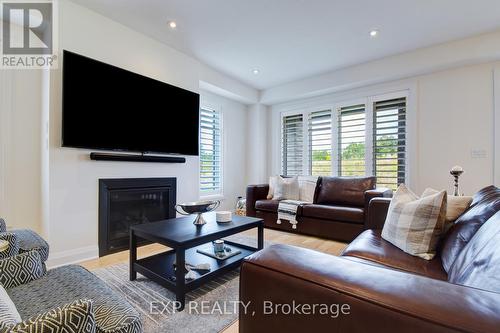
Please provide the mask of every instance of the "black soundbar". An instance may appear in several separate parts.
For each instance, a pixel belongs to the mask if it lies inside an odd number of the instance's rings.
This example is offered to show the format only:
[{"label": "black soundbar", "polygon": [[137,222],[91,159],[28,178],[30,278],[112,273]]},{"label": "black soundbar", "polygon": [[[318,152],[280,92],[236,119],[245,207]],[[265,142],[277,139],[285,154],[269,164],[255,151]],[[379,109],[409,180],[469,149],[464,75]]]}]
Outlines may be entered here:
[{"label": "black soundbar", "polygon": [[167,163],[185,163],[186,161],[185,157],[162,156],[141,155],[123,154],[102,153],[90,152],[90,160],[101,161],[112,161],[135,162],[144,162]]}]

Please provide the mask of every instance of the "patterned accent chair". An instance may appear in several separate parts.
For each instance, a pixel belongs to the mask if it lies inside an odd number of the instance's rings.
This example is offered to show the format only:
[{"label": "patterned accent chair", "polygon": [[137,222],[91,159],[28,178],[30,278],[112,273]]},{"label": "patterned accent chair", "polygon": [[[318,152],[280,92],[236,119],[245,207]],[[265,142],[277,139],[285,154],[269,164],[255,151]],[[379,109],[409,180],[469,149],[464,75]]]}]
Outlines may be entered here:
[{"label": "patterned accent chair", "polygon": [[[9,241],[9,247],[5,250],[0,252],[0,332],[4,332],[8,326],[8,332],[45,332],[44,328],[53,333],[63,332],[68,333],[139,333],[143,331],[141,316],[127,301],[112,291],[104,282],[81,266],[72,265],[46,270],[45,263],[49,254],[49,246],[46,241],[33,231],[25,229],[7,230],[5,220],[0,218],[0,239]],[[5,314],[9,307],[2,304],[12,304],[17,313],[14,317]],[[3,318],[19,318],[23,321],[6,322]],[[78,321],[79,325],[72,325],[74,320]],[[69,318],[68,310],[73,313]],[[1,289],[6,291],[2,294]],[[42,318],[47,318],[45,322]]]},{"label": "patterned accent chair", "polygon": [[[51,328],[46,332],[83,333],[139,333],[143,331],[141,316],[125,299],[112,291],[104,282],[81,266],[69,265],[45,271],[38,251],[34,250],[1,260],[0,261],[0,289],[5,288],[6,293],[0,293],[0,332],[7,328],[9,332],[45,332],[44,328]],[[68,316],[68,309],[74,312],[73,316]],[[2,306],[2,304],[12,304],[12,306]],[[7,315],[8,310],[15,315]],[[45,325],[39,322],[45,320]],[[10,321],[4,322],[7,317]]]},{"label": "patterned accent chair", "polygon": [[7,258],[22,253],[28,252],[32,250],[39,252],[41,259],[44,264],[47,260],[49,255],[49,245],[45,240],[34,231],[27,229],[16,229],[7,231],[6,223],[4,219],[0,217],[0,240],[5,240],[9,242],[9,246],[7,250],[3,251],[0,251],[0,259]]}]

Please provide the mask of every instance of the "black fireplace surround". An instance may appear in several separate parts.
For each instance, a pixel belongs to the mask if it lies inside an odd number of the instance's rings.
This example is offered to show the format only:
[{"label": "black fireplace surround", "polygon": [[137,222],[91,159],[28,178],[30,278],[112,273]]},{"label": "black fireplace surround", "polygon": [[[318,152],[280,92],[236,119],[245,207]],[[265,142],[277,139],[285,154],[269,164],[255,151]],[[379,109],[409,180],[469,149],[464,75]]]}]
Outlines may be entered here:
[{"label": "black fireplace surround", "polygon": [[174,206],[176,202],[176,178],[129,178],[125,179],[99,179],[99,256],[102,256],[129,249],[129,230],[130,226],[140,224],[147,223],[176,217]]}]

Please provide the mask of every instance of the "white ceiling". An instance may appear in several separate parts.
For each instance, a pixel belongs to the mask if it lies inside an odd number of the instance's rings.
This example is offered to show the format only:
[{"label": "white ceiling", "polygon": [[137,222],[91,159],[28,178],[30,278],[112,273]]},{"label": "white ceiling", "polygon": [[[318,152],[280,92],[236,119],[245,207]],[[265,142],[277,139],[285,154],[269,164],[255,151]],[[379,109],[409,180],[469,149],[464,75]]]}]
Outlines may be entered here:
[{"label": "white ceiling", "polygon": [[[76,2],[169,45],[228,75],[259,89],[263,89],[298,79],[403,52],[494,30],[500,29],[500,0],[288,0],[73,0]],[[373,29],[380,29],[378,38],[369,38],[369,31]],[[168,26],[169,19],[177,21],[177,28],[174,32]],[[254,68],[261,70],[259,76],[252,73]]]}]

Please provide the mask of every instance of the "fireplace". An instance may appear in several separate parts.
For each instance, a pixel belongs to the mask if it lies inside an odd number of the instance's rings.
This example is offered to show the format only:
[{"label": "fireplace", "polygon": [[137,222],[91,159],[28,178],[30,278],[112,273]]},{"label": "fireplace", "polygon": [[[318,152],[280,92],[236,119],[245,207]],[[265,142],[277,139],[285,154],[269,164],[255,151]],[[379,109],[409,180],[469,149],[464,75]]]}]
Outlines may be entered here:
[{"label": "fireplace", "polygon": [[130,178],[128,179],[99,179],[99,256],[102,256],[128,249],[129,245],[129,230],[130,226],[139,224],[148,223],[176,217],[174,206],[176,202],[176,178]]}]

